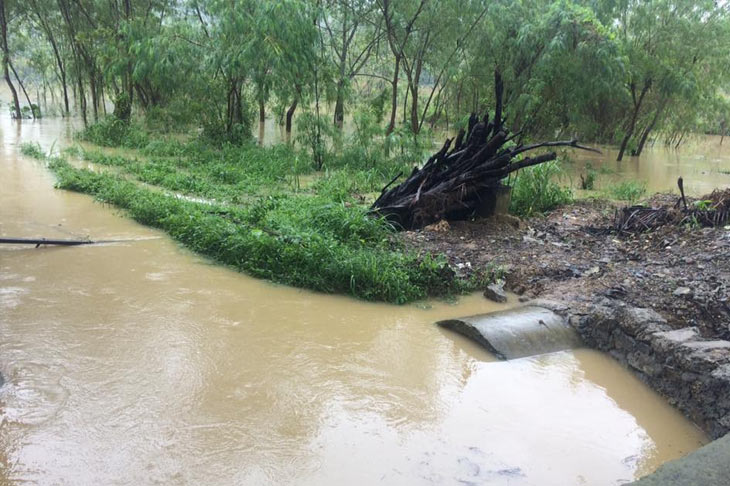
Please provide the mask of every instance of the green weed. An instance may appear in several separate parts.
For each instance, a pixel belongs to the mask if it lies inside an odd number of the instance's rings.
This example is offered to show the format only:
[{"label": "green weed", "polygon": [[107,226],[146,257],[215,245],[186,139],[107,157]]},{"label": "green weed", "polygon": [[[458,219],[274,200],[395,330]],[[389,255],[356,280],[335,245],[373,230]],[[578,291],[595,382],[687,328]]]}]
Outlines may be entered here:
[{"label": "green weed", "polygon": [[645,182],[639,181],[625,181],[608,187],[607,192],[609,196],[614,199],[625,201],[632,203],[638,201],[641,197],[645,195],[647,190]]},{"label": "green weed", "polygon": [[570,203],[573,199],[572,191],[567,187],[563,187],[555,180],[564,174],[557,162],[549,162],[524,169],[512,180],[512,189],[510,207],[510,212],[525,217],[548,211],[562,205]]}]

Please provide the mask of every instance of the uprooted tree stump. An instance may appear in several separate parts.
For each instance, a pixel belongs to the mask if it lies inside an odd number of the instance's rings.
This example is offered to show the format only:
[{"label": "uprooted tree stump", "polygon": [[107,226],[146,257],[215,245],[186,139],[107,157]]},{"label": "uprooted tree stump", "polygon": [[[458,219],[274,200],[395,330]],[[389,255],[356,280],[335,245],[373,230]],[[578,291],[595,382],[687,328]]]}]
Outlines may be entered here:
[{"label": "uprooted tree stump", "polygon": [[494,198],[502,180],[515,171],[556,159],[555,151],[532,157],[519,157],[523,154],[543,147],[573,147],[601,153],[597,150],[579,145],[576,140],[545,142],[528,145],[510,143],[520,133],[510,136],[501,114],[501,101],[498,95],[494,119],[490,121],[487,113],[481,121],[474,113],[470,117],[467,130],[460,130],[455,140],[447,139],[442,148],[428,159],[422,168],[415,167],[408,178],[396,186],[388,189],[402,174],[400,174],[384,187],[380,195],[371,207],[371,213],[382,216],[401,229],[416,229],[443,219],[464,219],[477,212],[484,202]]}]

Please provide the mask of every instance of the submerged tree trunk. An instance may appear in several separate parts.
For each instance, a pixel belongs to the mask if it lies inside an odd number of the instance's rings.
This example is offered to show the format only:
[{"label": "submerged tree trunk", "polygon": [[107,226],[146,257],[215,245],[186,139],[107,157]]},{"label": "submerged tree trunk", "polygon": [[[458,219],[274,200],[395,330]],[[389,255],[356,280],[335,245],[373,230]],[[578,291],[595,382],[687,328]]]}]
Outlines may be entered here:
[{"label": "submerged tree trunk", "polygon": [[651,87],[651,79],[645,80],[645,82],[638,100],[635,98],[635,88],[632,84],[632,94],[634,101],[634,109],[631,118],[627,127],[625,135],[622,141],[617,159],[617,161],[622,161],[624,153],[633,134],[643,101],[644,97]]},{"label": "submerged tree trunk", "polygon": [[660,104],[655,113],[654,116],[650,122],[644,130],[640,139],[639,144],[634,154],[636,156],[640,156],[651,132],[655,127],[663,111],[666,106],[666,100]]},{"label": "submerged tree trunk", "polygon": [[35,110],[33,109],[33,105],[22,81],[18,75],[14,67],[10,61],[8,61],[9,66],[11,69],[25,97],[29,107],[31,111],[31,115],[34,120],[36,117]]}]

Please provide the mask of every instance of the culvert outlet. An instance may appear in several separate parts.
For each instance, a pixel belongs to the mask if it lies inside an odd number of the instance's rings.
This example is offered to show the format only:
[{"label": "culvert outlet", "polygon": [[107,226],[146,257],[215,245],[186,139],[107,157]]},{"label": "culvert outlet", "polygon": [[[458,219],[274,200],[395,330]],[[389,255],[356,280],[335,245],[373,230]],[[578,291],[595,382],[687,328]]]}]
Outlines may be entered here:
[{"label": "culvert outlet", "polygon": [[453,319],[438,321],[439,326],[456,331],[478,342],[502,359],[513,359],[571,349],[581,346],[581,341],[574,329],[569,326],[563,317],[546,308],[535,306],[525,306],[508,310]]}]

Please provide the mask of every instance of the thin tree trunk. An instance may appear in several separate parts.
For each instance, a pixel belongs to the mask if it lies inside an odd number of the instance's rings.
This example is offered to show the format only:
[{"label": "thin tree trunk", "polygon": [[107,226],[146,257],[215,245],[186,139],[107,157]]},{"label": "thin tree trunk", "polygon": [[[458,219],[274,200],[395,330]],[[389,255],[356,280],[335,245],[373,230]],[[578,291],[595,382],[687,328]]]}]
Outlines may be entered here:
[{"label": "thin tree trunk", "polygon": [[635,152],[635,156],[640,156],[642,152],[647,140],[650,133],[654,128],[660,117],[666,105],[666,101],[663,101],[657,109],[651,121],[647,126],[643,132],[638,146]]},{"label": "thin tree trunk", "polygon": [[285,126],[287,141],[289,141],[291,136],[292,128],[292,120],[293,116],[298,104],[299,100],[298,95],[292,103],[288,109],[286,113],[286,119]]},{"label": "thin tree trunk", "polygon": [[344,82],[340,80],[337,86],[337,90],[335,106],[334,111],[334,123],[337,128],[342,129],[344,124]]},{"label": "thin tree trunk", "polygon": [[395,65],[393,78],[392,83],[391,112],[390,119],[388,126],[386,130],[386,136],[391,134],[394,130],[397,113],[397,95],[398,83],[400,64],[401,58],[397,55]]},{"label": "thin tree trunk", "polygon": [[2,61],[5,80],[11,92],[13,100],[13,107],[15,112],[15,116],[17,119],[21,119],[21,115],[19,102],[17,92],[11,80],[8,67],[10,60],[9,50],[7,40],[7,23],[5,9],[5,0],[0,0],[0,26],[3,55]]},{"label": "thin tree trunk", "polygon": [[409,83],[411,86],[411,95],[412,99],[411,104],[411,111],[410,115],[411,121],[411,129],[414,135],[418,134],[420,130],[419,117],[419,107],[418,80],[414,80],[415,86],[413,83]]},{"label": "thin tree trunk", "polygon": [[[638,100],[635,99],[634,104],[634,110],[620,147],[619,153],[617,157],[617,161],[621,161],[627,146],[633,134],[640,110],[645,96],[651,86],[651,80],[644,81],[645,82]],[[633,84],[632,86],[632,94],[633,92]]]},{"label": "thin tree trunk", "polygon": [[25,97],[29,107],[31,111],[31,115],[34,120],[35,118],[35,113],[33,109],[33,105],[26,90],[24,85],[18,75],[14,67],[10,61],[7,62],[14,75]]}]

